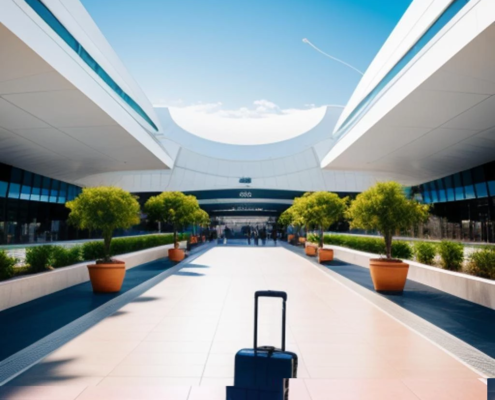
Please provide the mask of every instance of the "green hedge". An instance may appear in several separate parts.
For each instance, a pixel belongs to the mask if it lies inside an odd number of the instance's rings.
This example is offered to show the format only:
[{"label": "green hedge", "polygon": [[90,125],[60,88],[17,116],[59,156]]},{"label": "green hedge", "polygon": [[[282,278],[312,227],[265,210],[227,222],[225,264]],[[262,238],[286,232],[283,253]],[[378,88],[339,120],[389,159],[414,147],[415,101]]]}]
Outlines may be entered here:
[{"label": "green hedge", "polygon": [[[116,238],[112,240],[110,252],[112,256],[124,254],[173,243],[173,234],[168,235],[153,235],[141,237],[136,237]],[[102,259],[104,256],[104,249],[102,241],[94,242],[87,242],[83,244],[82,249],[84,260],[91,260]],[[179,234],[178,237],[179,241],[186,240],[189,238],[189,234]]]},{"label": "green hedge", "polygon": [[44,271],[53,264],[53,256],[54,250],[56,246],[50,245],[42,245],[40,246],[30,247],[26,249],[26,253],[25,262],[30,268],[31,272],[40,272]]},{"label": "green hedge", "polygon": [[492,246],[490,246],[474,252],[469,256],[468,268],[468,272],[474,275],[484,278],[495,279],[495,248]]},{"label": "green hedge", "polygon": [[5,280],[11,278],[14,274],[14,267],[17,261],[18,260],[14,258],[9,256],[6,251],[2,250],[0,250],[0,281]]},{"label": "green hedge", "polygon": [[444,240],[439,243],[438,248],[438,252],[441,258],[441,264],[442,268],[453,271],[460,271],[462,268],[462,264],[464,260],[464,248],[462,244],[457,242],[453,242]]},{"label": "green hedge", "polygon": [[[30,247],[26,249],[26,263],[29,267],[31,272],[39,272],[47,270],[49,267],[58,268],[76,264],[80,262],[101,259],[104,257],[103,241],[92,241],[69,248],[66,248],[62,246],[46,245]],[[154,235],[139,237],[116,238],[112,240],[111,247],[111,255],[114,256],[174,243],[173,242],[173,234],[165,235]],[[179,240],[187,240],[189,236],[188,234],[178,234]],[[0,254],[0,277],[2,273],[2,254]]]},{"label": "green hedge", "polygon": [[[324,235],[324,244],[335,245],[350,248],[356,250],[378,254],[385,254],[385,244],[383,238],[376,238],[341,235]],[[411,259],[413,255],[412,249],[408,242],[396,240],[392,241],[392,257],[402,259]]]},{"label": "green hedge", "polygon": [[437,248],[436,244],[429,242],[414,242],[414,253],[418,262],[428,265],[433,265],[437,252]]}]

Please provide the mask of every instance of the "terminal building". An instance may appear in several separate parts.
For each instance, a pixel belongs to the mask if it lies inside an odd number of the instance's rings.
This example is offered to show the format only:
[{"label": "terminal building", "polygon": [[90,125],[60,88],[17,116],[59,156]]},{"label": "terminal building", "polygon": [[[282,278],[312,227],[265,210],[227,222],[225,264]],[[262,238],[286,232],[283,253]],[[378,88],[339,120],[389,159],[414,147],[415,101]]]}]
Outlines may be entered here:
[{"label": "terminal building", "polygon": [[442,234],[464,240],[495,241],[495,16],[495,3],[491,0],[414,0],[370,65],[346,107],[323,107],[311,127],[283,140],[277,131],[277,141],[258,144],[217,142],[189,131],[169,108],[155,108],[128,72],[79,0],[4,0],[1,5],[0,22],[0,243],[43,242],[78,238],[82,235],[66,224],[68,211],[63,204],[78,195],[82,188],[101,185],[116,185],[138,195],[141,201],[163,191],[181,191],[195,195],[201,205],[216,222],[223,224],[261,222],[275,218],[292,203],[293,199],[307,191],[332,191],[344,196],[358,194],[378,181],[395,180],[402,184],[420,201],[431,204]]}]

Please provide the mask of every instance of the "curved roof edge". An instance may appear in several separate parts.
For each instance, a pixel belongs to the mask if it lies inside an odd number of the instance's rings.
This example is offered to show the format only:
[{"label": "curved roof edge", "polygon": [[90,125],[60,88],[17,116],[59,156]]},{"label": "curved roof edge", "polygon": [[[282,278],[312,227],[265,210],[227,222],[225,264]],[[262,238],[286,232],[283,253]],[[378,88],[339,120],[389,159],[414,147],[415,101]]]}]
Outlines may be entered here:
[{"label": "curved roof edge", "polygon": [[251,161],[281,158],[296,154],[309,148],[313,147],[320,158],[329,151],[334,142],[330,140],[333,129],[342,111],[340,107],[327,106],[322,120],[312,129],[293,138],[274,143],[251,145],[240,145],[217,142],[200,137],[185,130],[175,122],[168,108],[154,108],[164,130],[157,137],[167,151],[175,158],[182,147],[199,154],[218,159],[237,161]]}]

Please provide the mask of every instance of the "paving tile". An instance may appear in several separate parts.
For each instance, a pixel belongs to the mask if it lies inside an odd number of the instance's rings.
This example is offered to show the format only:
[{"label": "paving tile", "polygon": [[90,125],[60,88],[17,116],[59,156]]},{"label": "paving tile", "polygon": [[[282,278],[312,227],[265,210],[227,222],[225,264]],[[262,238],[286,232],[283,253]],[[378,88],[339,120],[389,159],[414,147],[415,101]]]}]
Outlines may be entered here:
[{"label": "paving tile", "polygon": [[203,372],[204,366],[202,365],[120,365],[112,370],[109,376],[130,377],[201,377]]},{"label": "paving tile", "polygon": [[78,398],[77,400],[155,400],[187,400],[189,394],[190,388],[186,386],[182,387],[178,386],[170,387],[129,387],[101,386],[86,389]]},{"label": "paving tile", "polygon": [[86,387],[78,385],[76,386],[6,386],[0,387],[0,400],[74,400],[82,393],[85,388]]},{"label": "paving tile", "polygon": [[[167,399],[214,400],[224,398],[226,386],[233,384],[235,354],[239,349],[253,347],[253,292],[261,288],[287,291],[289,296],[287,323],[287,349],[299,355],[298,379],[291,382],[290,399],[310,400],[331,399],[347,400],[356,399],[387,400],[478,399],[486,387],[478,380],[480,376],[422,337],[416,334],[329,277],[325,277],[312,264],[284,249],[214,248],[195,260],[196,265],[187,269],[203,274],[198,276],[174,275],[154,287],[138,299],[55,352],[12,382],[20,386],[13,392],[12,385],[1,388],[0,393],[15,399],[28,398],[71,399],[79,395],[79,399]],[[280,346],[280,302],[270,298],[260,304],[259,327],[259,343]],[[22,389],[22,385],[34,387]]]},{"label": "paving tile", "polygon": [[152,377],[148,376],[144,377],[120,377],[110,376],[105,378],[97,385],[98,387],[105,386],[118,386],[116,387],[125,386],[137,387],[160,386],[185,386],[183,387],[199,386],[201,378],[197,377]]},{"label": "paving tile", "polygon": [[421,400],[486,400],[487,396],[487,386],[478,379],[452,379],[454,378],[440,379],[436,378],[412,379],[407,378],[402,380],[406,386]]},{"label": "paving tile", "polygon": [[419,400],[419,398],[405,385],[399,380],[387,379],[347,379],[343,380],[339,379],[306,379],[304,381],[308,390],[312,400],[327,400],[331,399],[348,400]]}]

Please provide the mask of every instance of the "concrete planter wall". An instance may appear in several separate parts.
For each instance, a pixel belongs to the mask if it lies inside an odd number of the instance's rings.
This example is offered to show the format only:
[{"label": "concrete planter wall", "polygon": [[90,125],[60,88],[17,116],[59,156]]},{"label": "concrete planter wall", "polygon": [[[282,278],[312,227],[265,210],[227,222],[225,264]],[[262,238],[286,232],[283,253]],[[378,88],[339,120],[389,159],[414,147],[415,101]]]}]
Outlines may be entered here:
[{"label": "concrete planter wall", "polygon": [[[19,305],[38,298],[67,288],[81,283],[89,281],[89,274],[86,266],[93,261],[85,261],[85,262],[61,268],[51,271],[21,277],[0,283],[0,311]],[[174,244],[170,244],[114,257],[120,260],[125,261],[127,269],[162,258],[166,258],[168,254],[168,249],[172,248]],[[185,247],[185,242],[181,242],[181,247]]]},{"label": "concrete planter wall", "polygon": [[[439,268],[426,265],[414,261],[404,260],[410,265],[407,279],[421,283],[461,298],[490,308],[495,310],[495,281],[485,279],[461,273],[444,270]],[[325,248],[330,248],[334,250],[334,255],[337,259],[363,267],[369,268],[369,259],[379,257],[378,255],[359,251],[332,245],[325,245]]]}]

